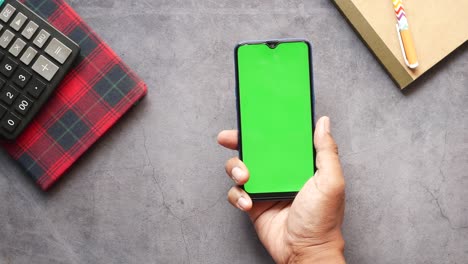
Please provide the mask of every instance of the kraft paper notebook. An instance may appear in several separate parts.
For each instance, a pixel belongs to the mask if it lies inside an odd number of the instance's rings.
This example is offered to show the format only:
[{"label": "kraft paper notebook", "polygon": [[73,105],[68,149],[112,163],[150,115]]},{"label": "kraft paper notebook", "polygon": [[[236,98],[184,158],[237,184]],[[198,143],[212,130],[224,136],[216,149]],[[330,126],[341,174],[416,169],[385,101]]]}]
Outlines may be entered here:
[{"label": "kraft paper notebook", "polygon": [[333,0],[337,6],[346,17],[390,74],[400,88],[403,89],[468,40],[468,0],[460,0],[443,1],[437,0],[402,0],[409,23],[420,65],[414,71],[405,66],[396,28],[396,18],[391,0]]},{"label": "kraft paper notebook", "polygon": [[54,183],[107,131],[133,106],[146,94],[147,89],[144,83],[89,27],[69,5],[62,0],[22,0],[24,4],[44,18],[74,41],[80,45],[81,52],[74,67],[68,74],[35,119],[15,141],[2,143],[8,152],[38,184],[44,191]]}]

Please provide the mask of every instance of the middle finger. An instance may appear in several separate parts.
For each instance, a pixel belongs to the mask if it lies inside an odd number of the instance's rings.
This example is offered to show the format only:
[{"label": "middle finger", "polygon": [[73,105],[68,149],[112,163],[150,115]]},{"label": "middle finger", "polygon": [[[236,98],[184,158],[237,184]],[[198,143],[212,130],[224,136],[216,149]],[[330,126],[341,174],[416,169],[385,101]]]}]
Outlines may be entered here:
[{"label": "middle finger", "polygon": [[234,157],[227,161],[226,165],[225,166],[226,172],[234,182],[238,185],[243,185],[248,181],[249,177],[249,173],[247,168],[243,162],[237,157]]}]

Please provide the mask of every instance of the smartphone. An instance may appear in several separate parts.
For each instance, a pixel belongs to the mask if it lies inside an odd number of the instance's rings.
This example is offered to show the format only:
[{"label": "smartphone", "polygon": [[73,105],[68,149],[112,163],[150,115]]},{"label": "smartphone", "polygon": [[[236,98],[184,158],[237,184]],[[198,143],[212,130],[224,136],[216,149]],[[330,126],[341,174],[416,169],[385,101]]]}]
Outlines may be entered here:
[{"label": "smartphone", "polygon": [[262,41],[244,42],[237,45],[235,49],[236,93],[239,137],[239,157],[246,165],[250,173],[250,179],[242,188],[255,200],[272,200],[293,199],[303,186],[315,174],[315,152],[313,144],[314,120],[314,104],[311,45],[306,39],[279,39]]}]

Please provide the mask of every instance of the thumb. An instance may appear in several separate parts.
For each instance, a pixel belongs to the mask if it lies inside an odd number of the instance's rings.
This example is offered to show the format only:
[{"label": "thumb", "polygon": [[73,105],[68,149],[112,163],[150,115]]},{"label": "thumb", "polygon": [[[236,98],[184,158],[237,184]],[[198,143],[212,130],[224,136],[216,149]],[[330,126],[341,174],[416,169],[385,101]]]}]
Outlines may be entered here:
[{"label": "thumb", "polygon": [[296,215],[298,220],[293,223],[301,226],[305,224],[300,222],[308,219],[310,225],[317,227],[322,231],[327,232],[341,226],[344,211],[345,183],[339,159],[337,146],[333,138],[330,133],[330,119],[327,117],[323,117],[318,120],[315,128],[314,143],[316,150],[316,164],[317,170],[314,177],[308,180],[296,197],[293,203],[292,209],[292,213]]},{"label": "thumb", "polygon": [[339,196],[343,195],[345,187],[345,182],[338,154],[338,148],[330,132],[330,119],[326,116],[319,119],[316,125],[314,137],[314,143],[316,150],[316,164],[317,170],[314,179],[319,190],[326,195],[333,196]]}]

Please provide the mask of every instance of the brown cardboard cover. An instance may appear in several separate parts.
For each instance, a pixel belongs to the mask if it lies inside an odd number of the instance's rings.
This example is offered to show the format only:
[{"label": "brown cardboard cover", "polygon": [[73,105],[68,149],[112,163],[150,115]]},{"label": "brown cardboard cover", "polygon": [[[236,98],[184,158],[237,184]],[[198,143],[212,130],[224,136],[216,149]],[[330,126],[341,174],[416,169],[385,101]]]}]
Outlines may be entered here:
[{"label": "brown cardboard cover", "polygon": [[[401,88],[405,88],[410,82],[416,79],[468,40],[468,0],[453,0],[449,1],[435,0],[403,0],[403,3],[413,38],[419,63],[419,67],[414,70],[410,69],[405,65],[396,30],[396,17],[393,10],[392,0],[334,0],[337,5],[380,60]],[[392,55],[400,64],[396,66],[393,58],[386,58]]]}]

